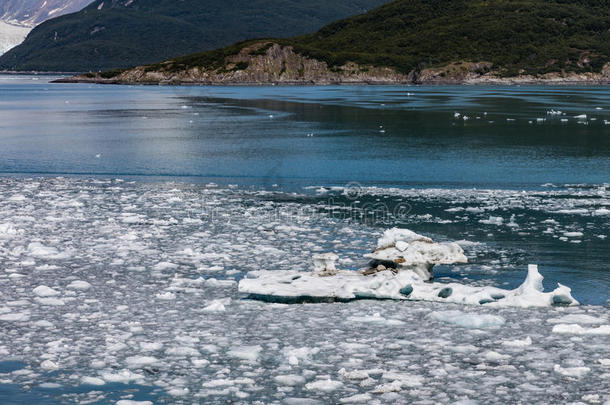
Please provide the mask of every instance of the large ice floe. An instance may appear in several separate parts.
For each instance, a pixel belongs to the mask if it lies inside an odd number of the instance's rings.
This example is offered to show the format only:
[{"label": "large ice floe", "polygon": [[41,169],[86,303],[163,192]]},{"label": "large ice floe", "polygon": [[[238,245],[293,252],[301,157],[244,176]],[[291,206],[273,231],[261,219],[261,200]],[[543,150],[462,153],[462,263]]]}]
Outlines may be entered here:
[{"label": "large ice floe", "polygon": [[527,277],[522,285],[513,290],[490,287],[471,286],[458,283],[440,283],[430,282],[433,278],[433,266],[440,264],[451,264],[468,263],[461,247],[456,243],[435,243],[432,239],[409,230],[393,228],[384,232],[373,253],[364,255],[370,260],[369,267],[357,271],[337,270],[335,264],[338,257],[335,253],[320,254],[313,257],[314,267],[313,272],[285,271],[252,271],[239,284],[239,290],[250,298],[271,302],[287,303],[349,301],[359,299],[383,299],[436,301],[475,305],[530,307],[542,307],[556,305],[579,305],[571,295],[571,288],[559,284],[555,290],[545,293],[542,284],[543,278],[536,265],[529,265]]}]

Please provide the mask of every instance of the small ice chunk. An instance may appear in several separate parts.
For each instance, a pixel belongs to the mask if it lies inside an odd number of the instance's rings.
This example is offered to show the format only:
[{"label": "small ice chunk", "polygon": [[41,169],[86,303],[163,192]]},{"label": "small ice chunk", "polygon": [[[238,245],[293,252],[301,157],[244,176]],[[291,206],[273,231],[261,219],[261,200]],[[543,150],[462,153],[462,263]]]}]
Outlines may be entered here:
[{"label": "small ice chunk", "polygon": [[140,342],[139,345],[140,345],[141,351],[145,352],[154,351],[160,350],[163,346],[164,345],[160,342]]},{"label": "small ice chunk", "polygon": [[54,362],[50,360],[45,360],[40,365],[43,370],[49,371],[53,371],[59,369],[59,366]]},{"label": "small ice chunk", "polygon": [[291,374],[289,375],[278,375],[274,377],[275,382],[279,384],[279,385],[288,386],[295,386],[304,384],[306,380],[303,376]]},{"label": "small ice chunk", "polygon": [[251,362],[253,363],[257,361],[262,349],[261,345],[254,345],[250,346],[238,346],[233,348],[227,352],[228,356]]},{"label": "small ice chunk", "polygon": [[494,362],[500,362],[498,361],[506,360],[510,358],[510,356],[499,353],[495,351],[487,351],[484,356],[487,361]]},{"label": "small ice chunk", "polygon": [[470,313],[466,313],[456,310],[452,310],[448,311],[436,311],[427,316],[434,320],[455,325],[460,327],[474,329],[493,328],[501,326],[505,324],[505,319],[498,315],[494,315]]},{"label": "small ice chunk", "polygon": [[502,217],[497,217],[491,216],[487,219],[481,220],[479,222],[484,224],[491,225],[495,225],[499,226],[503,224],[504,220]]},{"label": "small ice chunk", "polygon": [[79,280],[75,280],[70,283],[66,288],[84,291],[88,290],[91,288],[91,284],[85,281]]},{"label": "small ice chunk", "polygon": [[231,300],[230,298],[226,299],[222,299],[214,300],[209,304],[205,307],[203,309],[204,312],[222,312],[226,311],[226,309],[225,305],[229,304]]},{"label": "small ice chunk", "polygon": [[312,391],[331,392],[336,390],[342,387],[344,385],[340,381],[336,381],[329,379],[325,380],[317,380],[309,383],[305,385],[305,389]]},{"label": "small ice chunk", "polygon": [[49,287],[44,285],[41,285],[33,289],[34,294],[38,296],[39,297],[51,297],[56,296],[60,294],[59,292]]},{"label": "small ice chunk", "polygon": [[0,321],[11,322],[21,322],[28,321],[30,318],[30,314],[27,312],[22,312],[20,313],[12,313],[4,314],[0,315]]},{"label": "small ice chunk", "polygon": [[146,356],[132,356],[126,358],[126,362],[129,368],[138,368],[151,365],[158,363],[158,359],[154,357]]},{"label": "small ice chunk", "polygon": [[558,324],[553,327],[552,331],[553,333],[562,334],[588,335],[610,335],[610,325],[602,325],[596,328],[586,328],[581,326],[577,324]]},{"label": "small ice chunk", "polygon": [[215,278],[210,278],[205,280],[205,286],[208,287],[218,287],[223,288],[234,286],[237,282],[233,280],[219,280]]},{"label": "small ice chunk", "polygon": [[320,349],[318,348],[301,347],[299,348],[287,347],[282,350],[284,356],[288,359],[288,363],[293,366],[297,366],[302,363],[307,363],[311,362],[312,358],[315,354],[319,353]]},{"label": "small ice chunk", "polygon": [[133,381],[143,380],[145,375],[134,373],[128,369],[124,369],[114,373],[108,372],[101,373],[101,376],[106,382],[111,383],[120,383],[127,384]]},{"label": "small ice chunk", "polygon": [[582,377],[591,371],[591,369],[587,367],[571,367],[565,368],[561,366],[556,364],[554,367],[555,372],[564,376],[571,377],[580,378]]},{"label": "small ice chunk", "polygon": [[564,236],[569,237],[573,237],[571,238],[577,237],[581,237],[585,235],[581,232],[575,231],[571,232],[564,232]]},{"label": "small ice chunk", "polygon": [[524,347],[532,345],[532,340],[529,336],[522,340],[515,339],[517,340],[515,340],[503,341],[502,344],[509,347]]},{"label": "small ice chunk", "polygon": [[172,300],[176,299],[176,295],[174,293],[167,291],[167,292],[156,294],[156,298],[159,300],[171,301]]},{"label": "small ice chunk", "polygon": [[547,319],[547,323],[551,323],[555,324],[559,323],[570,324],[602,324],[607,321],[607,317],[595,317],[590,315],[582,314],[569,314],[560,317]]},{"label": "small ice chunk", "polygon": [[168,262],[160,262],[153,266],[153,270],[158,271],[162,271],[174,269],[178,268],[178,265]]},{"label": "small ice chunk", "polygon": [[42,305],[53,306],[61,306],[65,305],[65,301],[64,300],[52,297],[40,298],[42,297],[37,297],[36,296],[35,301]]},{"label": "small ice chunk", "polygon": [[105,381],[101,378],[95,377],[86,376],[81,378],[81,384],[85,385],[89,385],[100,386],[105,385]]},{"label": "small ice chunk", "polygon": [[389,326],[395,326],[402,325],[405,323],[399,320],[393,319],[387,319],[381,316],[380,313],[375,313],[370,316],[351,316],[346,319],[350,323],[354,322],[361,323],[374,323],[381,324]]},{"label": "small ice chunk", "polygon": [[342,403],[350,404],[359,403],[369,403],[372,401],[372,397],[370,394],[366,393],[364,394],[358,394],[348,397],[341,398],[339,401]]}]

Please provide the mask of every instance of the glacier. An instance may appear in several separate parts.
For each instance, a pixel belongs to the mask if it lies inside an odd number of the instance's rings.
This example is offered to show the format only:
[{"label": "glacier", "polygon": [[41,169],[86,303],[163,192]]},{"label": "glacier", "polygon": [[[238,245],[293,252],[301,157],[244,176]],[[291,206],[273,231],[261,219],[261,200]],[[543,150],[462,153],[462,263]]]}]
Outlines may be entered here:
[{"label": "glacier", "polygon": [[4,54],[9,50],[23,42],[31,30],[31,27],[27,27],[23,26],[10,24],[1,20],[0,21],[0,55]]}]

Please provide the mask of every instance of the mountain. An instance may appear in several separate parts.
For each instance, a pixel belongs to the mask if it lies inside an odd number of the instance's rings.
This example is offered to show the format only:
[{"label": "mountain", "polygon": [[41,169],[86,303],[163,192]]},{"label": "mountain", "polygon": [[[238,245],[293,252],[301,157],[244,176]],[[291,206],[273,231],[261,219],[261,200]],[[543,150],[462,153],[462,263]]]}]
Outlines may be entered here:
[{"label": "mountain", "polygon": [[539,81],[610,82],[610,0],[397,0],[364,14],[332,23],[314,33],[290,39],[245,42],[224,49],[177,58],[153,65],[81,79],[121,82],[264,83],[311,83],[372,82],[392,83],[467,82]]},{"label": "mountain", "polygon": [[92,0],[3,0],[0,4],[0,20],[10,24],[28,27],[33,27],[51,18],[81,10],[85,6],[92,2]]},{"label": "mountain", "polygon": [[3,0],[0,3],[0,55],[22,42],[33,27],[44,21],[61,15],[78,11],[91,2],[93,0],[48,0],[44,1],[36,0]]},{"label": "mountain", "polygon": [[275,36],[294,36],[311,32],[334,20],[361,13],[383,4],[388,0],[190,0],[96,0],[82,11],[50,20],[40,25],[32,31],[25,42],[0,58],[0,69],[15,70],[85,71],[133,66],[199,51],[219,48],[245,39]]}]

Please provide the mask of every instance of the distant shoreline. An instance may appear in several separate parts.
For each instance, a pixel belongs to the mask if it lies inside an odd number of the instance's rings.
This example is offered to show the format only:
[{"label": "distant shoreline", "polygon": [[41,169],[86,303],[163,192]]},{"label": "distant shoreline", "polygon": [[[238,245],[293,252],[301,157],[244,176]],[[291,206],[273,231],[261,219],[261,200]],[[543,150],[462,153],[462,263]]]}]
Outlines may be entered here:
[{"label": "distant shoreline", "polygon": [[363,65],[352,62],[347,62],[339,66],[329,66],[327,62],[297,53],[292,46],[284,46],[280,44],[261,41],[248,44],[215,62],[207,60],[172,60],[161,63],[98,73],[91,72],[58,79],[55,83],[84,83],[130,85],[193,85],[216,86],[275,86],[382,85],[401,86],[424,85],[555,85],[559,86],[572,85],[579,86],[610,85],[610,62],[605,65],[601,72],[583,72],[579,73],[553,72],[542,75],[521,75],[504,77],[498,70],[492,70],[491,62],[474,62],[460,61],[437,67],[411,71],[407,73],[388,66]]},{"label": "distant shoreline", "polygon": [[225,86],[248,87],[275,86],[291,87],[310,86],[482,86],[486,85],[493,86],[527,85],[540,86],[610,86],[610,80],[567,80],[545,79],[530,80],[526,79],[512,78],[487,80],[437,81],[439,80],[418,82],[408,81],[398,81],[394,82],[386,81],[363,81],[343,82],[339,81],[335,82],[328,81],[320,82],[311,81],[307,82],[300,81],[296,82],[283,81],[263,82],[176,82],[172,83],[156,82],[123,81],[114,79],[91,79],[76,77],[69,77],[55,80],[50,83],[69,84],[94,84],[117,85],[164,86]]},{"label": "distant shoreline", "polygon": [[56,72],[34,71],[0,71],[0,75],[12,75],[35,76],[50,76],[79,75],[83,72]]}]

